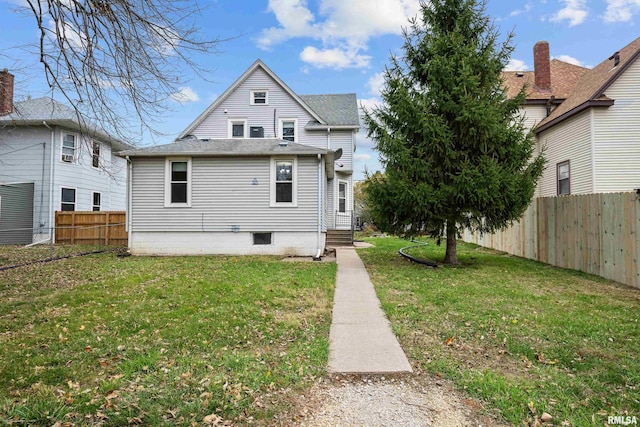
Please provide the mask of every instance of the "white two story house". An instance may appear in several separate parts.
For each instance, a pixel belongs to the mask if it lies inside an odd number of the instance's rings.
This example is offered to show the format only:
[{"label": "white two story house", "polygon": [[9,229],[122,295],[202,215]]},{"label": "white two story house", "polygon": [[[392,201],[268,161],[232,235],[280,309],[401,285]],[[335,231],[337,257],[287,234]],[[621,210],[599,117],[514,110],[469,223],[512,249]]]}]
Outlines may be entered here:
[{"label": "white two story house", "polygon": [[327,231],[339,229],[351,230],[353,222],[353,156],[356,132],[359,128],[356,94],[298,95],[261,61],[257,60],[211,105],[182,132],[174,143],[150,148],[124,151],[118,154],[130,162],[130,202],[128,212],[129,246],[133,254],[271,254],[321,256],[325,248]]},{"label": "white two story house", "polygon": [[74,110],[66,105],[47,97],[14,102],[13,95],[14,76],[4,69],[0,74],[0,244],[23,244],[41,241],[51,237],[55,211],[77,211],[124,210],[126,206],[126,163],[124,159],[115,156],[115,152],[134,147],[110,136],[96,127],[82,126]]}]

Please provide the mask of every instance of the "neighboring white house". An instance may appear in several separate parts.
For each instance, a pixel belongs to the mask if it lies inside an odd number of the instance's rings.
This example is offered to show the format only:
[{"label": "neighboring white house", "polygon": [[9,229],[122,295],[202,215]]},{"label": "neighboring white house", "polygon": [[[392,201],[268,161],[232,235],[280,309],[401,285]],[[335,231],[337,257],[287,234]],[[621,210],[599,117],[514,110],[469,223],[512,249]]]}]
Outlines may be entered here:
[{"label": "neighboring white house", "polygon": [[314,256],[323,254],[327,230],[344,229],[351,231],[353,218],[352,172],[356,133],[359,127],[356,94],[297,95],[259,59],[251,66],[171,144],[118,153],[130,161],[130,203],[128,211],[129,246],[133,254],[281,254]]},{"label": "neighboring white house", "polygon": [[549,47],[547,42],[538,42],[534,48],[535,72],[505,72],[503,76],[509,95],[514,95],[525,81],[529,86],[528,95],[524,110],[528,124],[535,134],[538,149],[544,149],[547,166],[538,186],[536,196],[541,197],[560,195],[631,191],[640,187],[640,60],[640,37],[606,59],[591,70],[570,65],[557,60],[549,61]]},{"label": "neighboring white house", "polygon": [[[13,75],[5,70],[0,72],[0,243],[28,243],[48,238],[53,225],[55,211],[67,211],[124,210],[126,206],[126,161],[112,153],[134,147],[116,140],[100,130],[83,130],[73,109],[48,97],[27,100],[13,103]],[[32,193],[30,198],[22,197],[25,191]],[[19,234],[6,229],[23,229]],[[11,197],[21,197],[14,201]]]}]

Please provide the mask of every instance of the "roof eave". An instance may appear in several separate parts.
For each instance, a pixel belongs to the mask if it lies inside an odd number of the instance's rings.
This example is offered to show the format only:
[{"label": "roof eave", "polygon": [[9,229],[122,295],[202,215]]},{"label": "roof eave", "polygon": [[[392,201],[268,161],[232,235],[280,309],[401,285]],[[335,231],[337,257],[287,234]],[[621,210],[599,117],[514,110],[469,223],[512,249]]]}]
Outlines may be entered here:
[{"label": "roof eave", "polygon": [[114,153],[120,157],[178,157],[182,156],[195,157],[255,157],[257,156],[262,157],[284,155],[309,156],[326,155],[328,151],[320,150],[312,152],[306,151],[285,151],[281,152],[267,151],[245,152],[228,152],[220,153],[192,152],[184,151],[186,152],[158,153],[152,153],[136,152],[136,150],[127,150]]},{"label": "roof eave", "polygon": [[330,129],[335,130],[359,130],[361,126],[357,125],[306,125],[304,130],[326,130]]},{"label": "roof eave", "polygon": [[534,133],[537,134],[554,126],[565,120],[586,110],[590,108],[604,107],[607,108],[614,105],[615,100],[611,99],[597,100],[593,99],[588,101],[587,101],[557,117],[539,126],[534,129]]},{"label": "roof eave", "polygon": [[4,119],[0,119],[0,126],[6,125],[10,125],[15,127],[20,126],[44,126],[44,124],[58,126],[78,131],[91,137],[94,137],[104,142],[108,142],[113,145],[119,146],[125,149],[133,149],[134,146],[111,136],[104,132],[94,129],[84,128],[75,121],[70,119],[32,119],[26,120]]}]

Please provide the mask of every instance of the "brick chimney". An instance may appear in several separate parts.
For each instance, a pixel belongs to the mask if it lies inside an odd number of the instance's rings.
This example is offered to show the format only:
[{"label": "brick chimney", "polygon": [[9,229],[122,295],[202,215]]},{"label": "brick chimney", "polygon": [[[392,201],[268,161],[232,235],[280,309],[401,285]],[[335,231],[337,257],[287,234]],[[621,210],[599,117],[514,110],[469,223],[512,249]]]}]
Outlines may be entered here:
[{"label": "brick chimney", "polygon": [[545,90],[551,90],[551,81],[549,43],[546,41],[540,41],[535,44],[533,49],[534,57],[534,70],[535,84],[538,89]]},{"label": "brick chimney", "polygon": [[0,71],[0,116],[9,114],[13,112],[14,79],[13,75],[9,73],[7,69],[3,69],[5,70]]}]

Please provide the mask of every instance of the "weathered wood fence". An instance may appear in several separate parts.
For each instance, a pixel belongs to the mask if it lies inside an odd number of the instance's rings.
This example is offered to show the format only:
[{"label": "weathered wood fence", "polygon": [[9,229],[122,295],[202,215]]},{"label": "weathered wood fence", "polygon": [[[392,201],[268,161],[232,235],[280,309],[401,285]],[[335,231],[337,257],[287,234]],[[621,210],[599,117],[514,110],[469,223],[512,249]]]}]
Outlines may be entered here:
[{"label": "weathered wood fence", "polygon": [[637,259],[640,254],[640,196],[633,192],[538,198],[534,200],[519,222],[505,230],[494,234],[481,236],[477,233],[464,232],[463,240],[519,256],[536,260],[556,266],[578,270],[597,275],[636,287],[640,287],[640,264]]},{"label": "weathered wood fence", "polygon": [[64,211],[59,211],[55,213],[55,243],[71,244],[106,245],[127,246],[128,235],[125,229],[125,225],[126,215],[124,211],[92,211],[86,212],[74,211],[70,212]]}]

